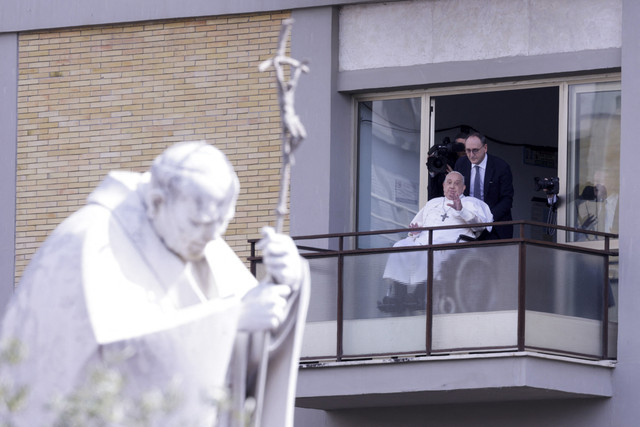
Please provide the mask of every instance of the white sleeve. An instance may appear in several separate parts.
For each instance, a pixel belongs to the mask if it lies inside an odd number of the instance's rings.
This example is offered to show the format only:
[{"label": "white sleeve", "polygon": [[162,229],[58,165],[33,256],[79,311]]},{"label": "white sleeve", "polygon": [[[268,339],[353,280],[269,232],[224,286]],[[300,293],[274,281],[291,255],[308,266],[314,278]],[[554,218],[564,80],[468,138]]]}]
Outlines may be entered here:
[{"label": "white sleeve", "polygon": [[[493,222],[493,216],[487,204],[480,200],[470,197],[466,197],[462,199],[463,207],[461,211],[454,211],[454,215],[464,220],[465,222],[470,224],[475,223],[484,223]],[[486,228],[490,231],[491,227],[490,226]],[[483,226],[478,229],[484,228]],[[478,231],[475,228],[474,231]]]},{"label": "white sleeve", "polygon": [[424,223],[428,212],[436,205],[436,206],[440,203],[437,201],[441,198],[436,198],[428,201],[423,207],[415,216],[410,223],[414,223],[418,225],[418,227],[425,227],[429,225]]}]

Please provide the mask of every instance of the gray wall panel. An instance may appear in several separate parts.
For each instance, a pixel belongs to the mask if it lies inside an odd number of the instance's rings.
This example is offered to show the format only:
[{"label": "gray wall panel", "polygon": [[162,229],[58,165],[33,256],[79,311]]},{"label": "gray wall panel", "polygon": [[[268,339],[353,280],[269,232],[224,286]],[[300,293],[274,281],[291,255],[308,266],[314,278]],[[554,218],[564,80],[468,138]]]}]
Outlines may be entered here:
[{"label": "gray wall panel", "polygon": [[335,85],[337,70],[337,9],[329,7],[293,11],[294,21],[291,54],[297,59],[309,59],[311,72],[301,77],[296,95],[296,109],[309,135],[295,154],[296,162],[292,170],[291,199],[291,235],[315,234],[347,231],[349,226],[352,172],[351,162],[352,142],[350,131],[350,97],[337,93]]},{"label": "gray wall panel", "polygon": [[640,286],[638,286],[640,275],[640,268],[635,251],[637,243],[640,239],[640,188],[637,177],[638,161],[640,154],[640,122],[637,117],[640,112],[640,30],[637,19],[640,14],[640,2],[633,0],[624,0],[623,7],[622,96],[620,187],[620,238],[619,305],[618,366],[614,372],[615,397],[612,402],[613,406],[611,426],[635,425],[640,414],[640,408],[637,403],[638,387],[640,380],[640,342],[637,327],[640,322],[640,312],[637,305],[640,300]]},{"label": "gray wall panel", "polygon": [[[3,0],[0,4],[0,33],[22,31],[37,29],[67,27],[128,22],[201,16],[212,16],[284,10],[322,6],[357,3],[349,0],[184,0],[180,1],[170,0],[99,0]],[[375,2],[375,0],[362,0],[358,3]]]},{"label": "gray wall panel", "polygon": [[14,277],[15,247],[15,217],[16,185],[16,154],[17,132],[17,98],[18,42],[16,34],[0,34],[0,53],[3,59],[0,63],[0,193],[2,197],[2,203],[0,203],[0,314],[4,311],[5,305],[13,291]]}]

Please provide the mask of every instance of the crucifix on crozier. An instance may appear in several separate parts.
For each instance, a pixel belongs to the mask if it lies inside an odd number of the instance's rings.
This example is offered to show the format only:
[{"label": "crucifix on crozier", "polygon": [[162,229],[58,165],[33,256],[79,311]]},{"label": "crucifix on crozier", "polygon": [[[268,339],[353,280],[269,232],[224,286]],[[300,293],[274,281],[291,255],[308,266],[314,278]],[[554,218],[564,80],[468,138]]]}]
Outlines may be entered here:
[{"label": "crucifix on crozier", "polygon": [[[301,74],[310,72],[306,61],[299,61],[285,55],[286,45],[294,19],[285,19],[282,23],[277,53],[275,57],[264,61],[259,66],[259,70],[264,71],[273,65],[275,70],[278,90],[278,96],[282,122],[282,155],[281,182],[278,204],[276,208],[276,232],[281,233],[283,229],[284,219],[286,212],[286,198],[289,182],[290,166],[293,161],[293,152],[307,136],[306,131],[294,108],[294,94]],[[289,81],[285,78],[284,66],[290,66]]]}]

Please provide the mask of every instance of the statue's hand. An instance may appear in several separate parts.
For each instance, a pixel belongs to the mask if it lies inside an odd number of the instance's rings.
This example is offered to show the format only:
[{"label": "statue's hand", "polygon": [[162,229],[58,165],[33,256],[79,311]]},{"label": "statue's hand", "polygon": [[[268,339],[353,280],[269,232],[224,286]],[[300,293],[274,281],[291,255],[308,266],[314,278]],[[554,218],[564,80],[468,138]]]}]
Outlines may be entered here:
[{"label": "statue's hand", "polygon": [[253,332],[276,329],[284,320],[286,316],[286,312],[287,298],[291,292],[291,288],[286,285],[275,285],[262,283],[249,291],[243,298],[242,311],[239,321],[239,329],[244,331]]},{"label": "statue's hand", "polygon": [[268,275],[274,283],[287,285],[294,289],[299,287],[302,276],[302,262],[296,246],[292,239],[286,235],[276,233],[272,227],[265,227],[262,229],[263,239],[258,243],[257,247],[262,250],[264,264]]}]

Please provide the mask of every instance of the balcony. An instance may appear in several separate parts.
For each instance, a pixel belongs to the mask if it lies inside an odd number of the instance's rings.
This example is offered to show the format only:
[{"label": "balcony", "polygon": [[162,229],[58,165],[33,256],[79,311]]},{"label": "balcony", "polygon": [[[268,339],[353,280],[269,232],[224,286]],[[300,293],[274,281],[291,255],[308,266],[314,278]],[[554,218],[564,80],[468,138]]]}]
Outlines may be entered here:
[{"label": "balcony", "polygon": [[[296,237],[296,242],[310,265],[312,289],[302,352],[297,404],[304,407],[330,409],[386,404],[396,401],[406,404],[492,399],[610,397],[611,368],[615,365],[617,330],[617,251],[610,247],[614,235],[526,221],[513,221],[516,237],[508,240],[462,242],[447,244],[392,248],[389,243],[405,236],[408,229]],[[424,270],[411,272],[417,283],[405,285],[384,277],[388,258],[406,256],[424,259]],[[253,251],[251,260],[254,272],[260,274],[260,262]],[[377,377],[403,379],[384,383],[365,380]],[[337,387],[329,372],[339,373],[343,386]],[[422,228],[430,234],[439,228]],[[363,390],[358,384],[369,384]]]}]

